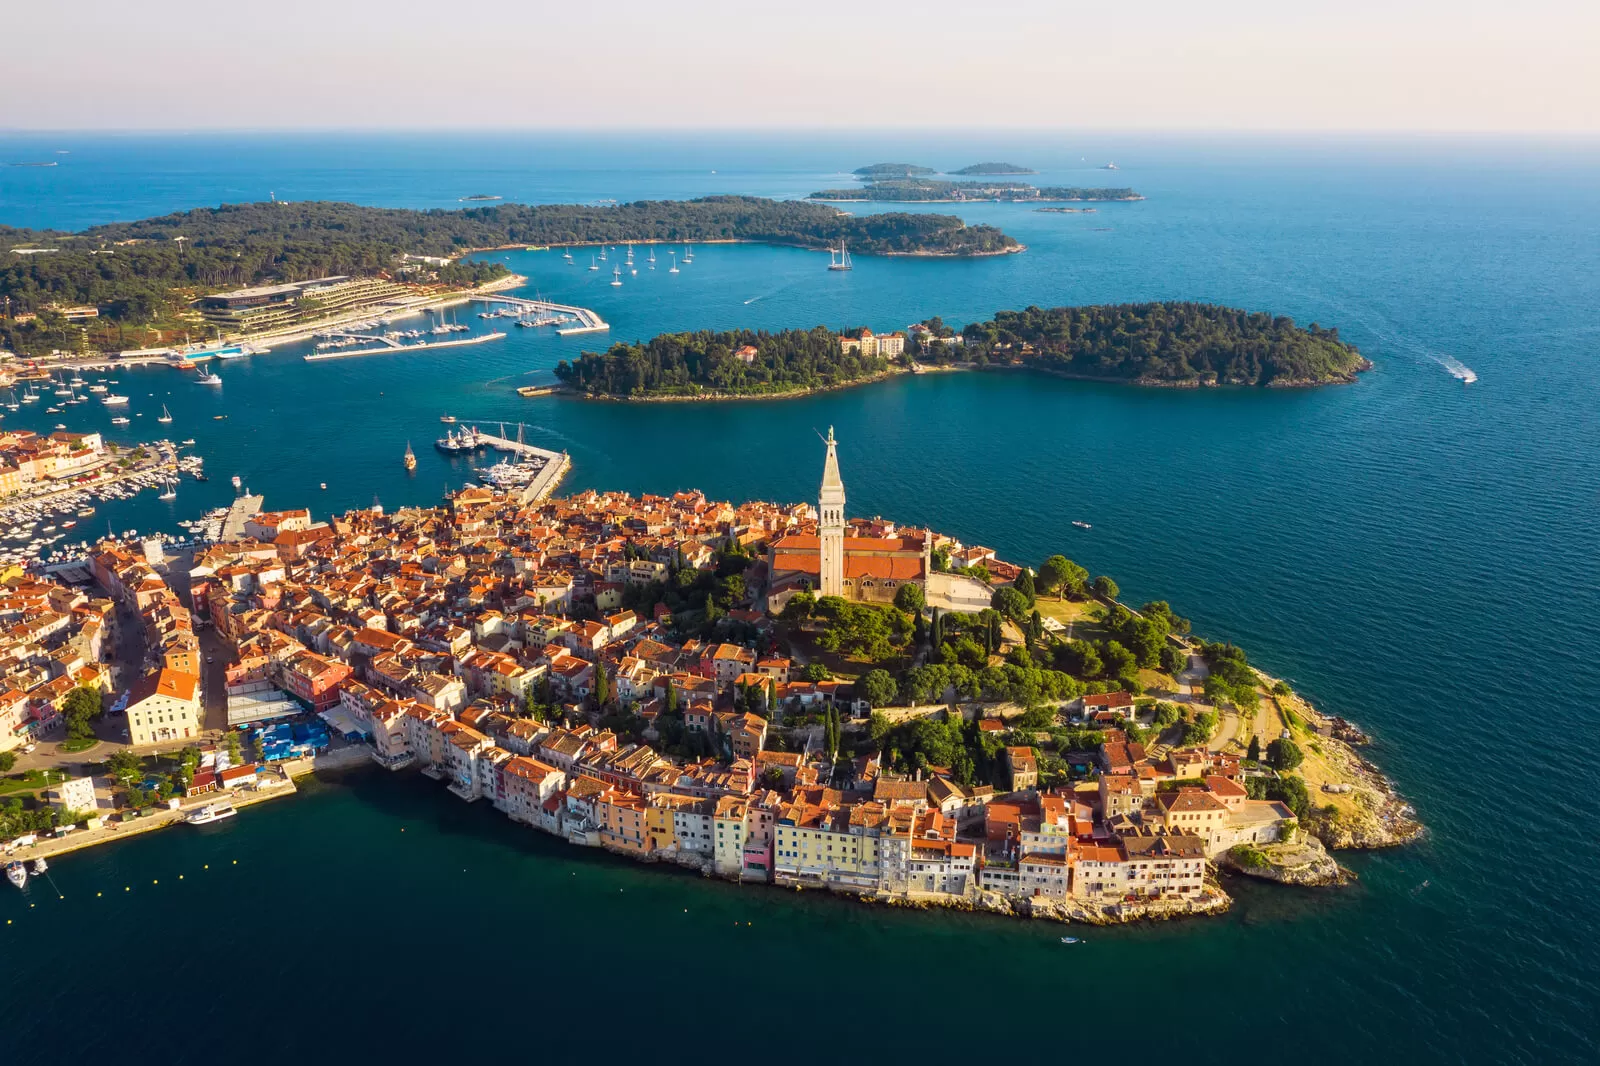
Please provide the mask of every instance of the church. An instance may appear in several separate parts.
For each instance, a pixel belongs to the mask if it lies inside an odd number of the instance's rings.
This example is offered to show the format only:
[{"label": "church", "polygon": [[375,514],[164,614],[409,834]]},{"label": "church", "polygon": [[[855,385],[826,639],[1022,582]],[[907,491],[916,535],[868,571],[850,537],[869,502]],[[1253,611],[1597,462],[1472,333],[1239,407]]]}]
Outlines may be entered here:
[{"label": "church", "polygon": [[789,533],[777,539],[769,548],[768,608],[776,613],[793,594],[806,587],[820,595],[833,595],[856,601],[891,603],[899,587],[907,582],[925,585],[930,568],[930,547],[928,535],[873,536],[874,525],[860,522],[855,529],[844,517],[846,497],[837,458],[837,442],[830,426],[818,505],[817,532]]}]

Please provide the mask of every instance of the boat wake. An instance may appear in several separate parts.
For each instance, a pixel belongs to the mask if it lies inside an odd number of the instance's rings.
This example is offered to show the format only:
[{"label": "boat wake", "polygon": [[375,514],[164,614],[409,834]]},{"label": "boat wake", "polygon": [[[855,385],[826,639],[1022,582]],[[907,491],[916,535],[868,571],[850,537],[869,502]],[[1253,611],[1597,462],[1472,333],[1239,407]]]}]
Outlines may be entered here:
[{"label": "boat wake", "polygon": [[1478,379],[1477,373],[1453,357],[1446,355],[1435,355],[1435,360],[1446,369],[1449,374],[1464,384],[1474,384]]}]

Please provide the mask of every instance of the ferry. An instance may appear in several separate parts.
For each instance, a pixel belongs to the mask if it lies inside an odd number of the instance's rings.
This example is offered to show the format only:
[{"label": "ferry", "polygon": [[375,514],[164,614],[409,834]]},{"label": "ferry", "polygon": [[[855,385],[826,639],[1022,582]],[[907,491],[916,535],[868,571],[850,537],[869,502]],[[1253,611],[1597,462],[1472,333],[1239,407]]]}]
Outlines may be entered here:
[{"label": "ferry", "polygon": [[7,864],[5,868],[6,876],[10,883],[19,889],[25,887],[27,878],[27,871],[21,862],[14,861]]},{"label": "ferry", "polygon": [[232,817],[237,813],[235,808],[229,803],[223,802],[208,805],[191,814],[186,819],[186,823],[194,825],[201,825]]}]

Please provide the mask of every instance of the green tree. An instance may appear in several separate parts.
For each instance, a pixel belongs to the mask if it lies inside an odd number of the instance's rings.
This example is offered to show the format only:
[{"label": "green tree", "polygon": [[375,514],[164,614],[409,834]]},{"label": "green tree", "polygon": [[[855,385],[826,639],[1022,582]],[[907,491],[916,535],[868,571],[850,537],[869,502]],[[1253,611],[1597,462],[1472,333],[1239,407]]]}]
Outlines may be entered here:
[{"label": "green tree", "polygon": [[0,752],[0,773],[7,773],[14,769],[17,757],[15,753],[10,751]]},{"label": "green tree", "polygon": [[1120,590],[1116,583],[1109,576],[1101,575],[1095,578],[1093,582],[1093,591],[1099,596],[1109,600],[1115,600],[1119,594]]},{"label": "green tree", "polygon": [[90,739],[94,737],[93,720],[99,716],[102,710],[102,702],[98,689],[87,686],[80,686],[67,693],[63,706],[63,716],[65,720],[69,739]]},{"label": "green tree", "polygon": [[1002,586],[993,593],[991,600],[992,608],[1007,617],[1018,620],[1024,619],[1031,605],[1028,598],[1014,587]]},{"label": "green tree", "polygon": [[610,696],[609,679],[603,662],[595,664],[593,695],[597,709],[603,709],[610,703]]},{"label": "green tree", "polygon": [[1268,764],[1281,772],[1294,770],[1304,761],[1304,753],[1292,739],[1280,738],[1272,741],[1268,744],[1266,751]]},{"label": "green tree", "polygon": [[1258,735],[1252,733],[1247,747],[1246,758],[1253,762],[1259,762],[1261,754],[1261,750],[1260,739]]},{"label": "green tree", "polygon": [[861,679],[859,689],[862,696],[875,708],[890,705],[894,700],[898,691],[898,685],[889,672],[880,668],[868,671]]},{"label": "green tree", "polygon": [[144,772],[143,760],[128,749],[120,749],[112,754],[106,764],[107,771],[121,786],[126,787],[140,780]]},{"label": "green tree", "polygon": [[1085,569],[1063,556],[1058,554],[1048,557],[1041,566],[1039,576],[1039,590],[1045,592],[1055,591],[1060,596],[1081,596],[1087,587],[1088,573]]},{"label": "green tree", "polygon": [[1012,586],[1025,597],[1031,607],[1037,595],[1035,577],[1027,567],[1022,567]]},{"label": "green tree", "polygon": [[1158,701],[1154,708],[1154,724],[1160,728],[1165,728],[1176,723],[1180,716],[1180,709],[1177,705],[1167,701]]},{"label": "green tree", "polygon": [[803,679],[809,682],[818,682],[828,680],[833,676],[826,666],[817,662],[813,662],[806,665],[802,673]]},{"label": "green tree", "polygon": [[920,614],[925,606],[925,597],[923,587],[913,582],[907,582],[900,585],[895,594],[894,603],[895,607],[910,614]]}]

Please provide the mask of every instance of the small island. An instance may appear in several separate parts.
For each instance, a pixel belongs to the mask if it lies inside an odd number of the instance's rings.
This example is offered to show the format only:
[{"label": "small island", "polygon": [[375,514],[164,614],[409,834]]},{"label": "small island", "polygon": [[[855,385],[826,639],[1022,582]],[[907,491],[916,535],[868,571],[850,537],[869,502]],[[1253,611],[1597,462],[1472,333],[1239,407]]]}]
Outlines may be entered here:
[{"label": "small island", "polygon": [[1137,201],[1145,198],[1131,188],[1107,188],[1036,186],[1020,182],[996,181],[946,181],[921,178],[875,180],[860,187],[823,190],[811,193],[807,199],[823,202],[948,202],[979,201],[1032,202]]},{"label": "small island", "polygon": [[622,344],[558,364],[554,373],[567,389],[594,398],[637,400],[703,400],[790,397],[881,380],[897,373],[916,373],[932,368],[971,369],[1023,368],[1077,378],[1171,387],[1230,385],[1275,387],[1347,383],[1371,364],[1332,330],[1314,324],[1301,329],[1290,318],[1199,303],[1150,303],[1004,311],[957,332],[937,318],[886,334],[859,327],[838,333],[825,327],[774,332],[746,330],[662,334],[644,343]]},{"label": "small island", "polygon": [[932,168],[905,163],[878,163],[855,169],[852,173],[865,180],[879,180],[899,178],[903,179],[924,175],[931,175],[938,172]]},{"label": "small island", "polygon": [[1002,162],[983,162],[970,165],[949,173],[960,176],[986,176],[1029,175],[1038,172],[1034,170],[1014,164]]}]

